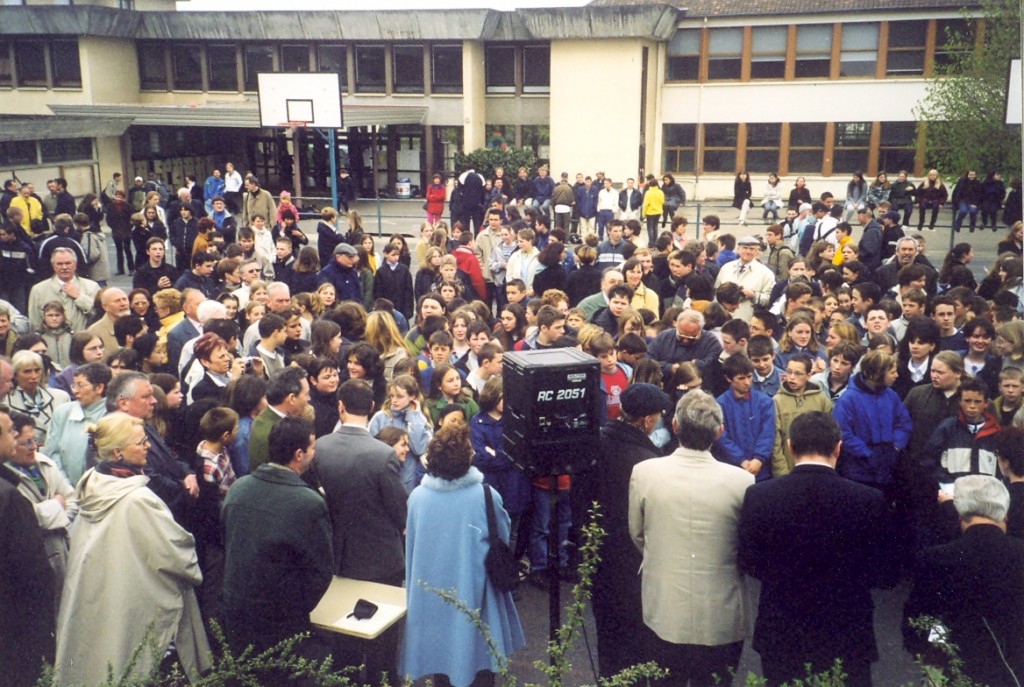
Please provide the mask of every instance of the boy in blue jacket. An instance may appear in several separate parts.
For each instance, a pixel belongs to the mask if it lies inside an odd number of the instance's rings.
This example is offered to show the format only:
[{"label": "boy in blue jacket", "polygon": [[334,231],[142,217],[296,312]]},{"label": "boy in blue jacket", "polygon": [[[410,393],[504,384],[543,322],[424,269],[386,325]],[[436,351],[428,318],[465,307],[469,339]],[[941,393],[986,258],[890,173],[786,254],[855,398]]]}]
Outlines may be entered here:
[{"label": "boy in blue jacket", "polygon": [[734,355],[722,362],[722,370],[729,383],[729,389],[719,396],[717,400],[722,409],[724,429],[722,434],[713,446],[713,453],[718,460],[733,464],[753,474],[758,482],[769,479],[774,436],[775,420],[774,404],[768,395],[752,390],[754,367],[749,359],[741,355]]}]

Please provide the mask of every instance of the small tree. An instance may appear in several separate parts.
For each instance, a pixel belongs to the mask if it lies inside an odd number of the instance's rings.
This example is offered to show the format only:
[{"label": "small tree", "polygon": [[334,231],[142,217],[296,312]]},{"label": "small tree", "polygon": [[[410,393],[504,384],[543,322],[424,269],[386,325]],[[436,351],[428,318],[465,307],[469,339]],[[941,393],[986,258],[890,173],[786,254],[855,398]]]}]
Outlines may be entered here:
[{"label": "small tree", "polygon": [[515,178],[518,167],[526,167],[532,174],[536,160],[536,156],[532,149],[510,146],[505,149],[495,148],[480,148],[468,153],[456,152],[454,156],[454,166],[457,174],[471,168],[488,178],[493,177],[495,168],[502,167],[509,178]]},{"label": "small tree", "polygon": [[982,31],[980,43],[976,45],[974,30],[948,30],[945,39],[948,61],[935,65],[933,76],[928,80],[925,97],[915,108],[915,115],[925,130],[926,160],[948,177],[961,176],[968,168],[977,171],[980,177],[993,170],[1001,170],[1005,176],[1021,176],[1021,127],[1005,125],[1008,68],[1011,59],[1020,57],[1021,24],[1021,3],[1017,0],[981,0],[980,8],[961,10],[967,26],[979,19],[985,20],[976,29]]}]

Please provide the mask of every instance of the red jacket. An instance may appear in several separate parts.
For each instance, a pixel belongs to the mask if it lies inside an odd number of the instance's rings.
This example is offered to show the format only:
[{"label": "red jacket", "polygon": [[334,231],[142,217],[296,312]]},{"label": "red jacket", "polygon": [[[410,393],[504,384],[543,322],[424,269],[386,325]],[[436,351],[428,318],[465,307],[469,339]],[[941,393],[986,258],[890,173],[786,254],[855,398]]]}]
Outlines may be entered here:
[{"label": "red jacket", "polygon": [[458,269],[466,273],[469,277],[472,285],[478,296],[482,300],[486,300],[486,288],[479,263],[473,251],[465,246],[460,246],[451,253],[456,259]]},{"label": "red jacket", "polygon": [[440,185],[429,184],[426,190],[426,211],[432,215],[439,216],[443,213],[444,207],[444,203],[446,199],[446,186]]}]

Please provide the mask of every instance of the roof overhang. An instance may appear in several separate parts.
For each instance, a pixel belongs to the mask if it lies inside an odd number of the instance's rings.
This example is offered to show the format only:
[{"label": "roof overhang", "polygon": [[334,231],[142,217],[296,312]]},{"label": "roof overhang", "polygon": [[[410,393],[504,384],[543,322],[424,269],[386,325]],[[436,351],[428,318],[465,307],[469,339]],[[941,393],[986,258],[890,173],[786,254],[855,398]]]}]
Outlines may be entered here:
[{"label": "roof overhang", "polygon": [[[128,122],[117,135],[130,125],[151,126],[245,128],[254,129],[262,128],[258,105],[254,102],[245,104],[163,105],[123,104],[52,104],[48,106],[59,122],[78,118],[105,119]],[[428,107],[382,105],[343,105],[343,120],[345,128],[408,124],[423,124]]]},{"label": "roof overhang", "polygon": [[0,140],[9,141],[61,139],[121,136],[132,122],[131,118],[86,114],[71,116],[52,116],[40,115],[18,116],[0,116]]}]

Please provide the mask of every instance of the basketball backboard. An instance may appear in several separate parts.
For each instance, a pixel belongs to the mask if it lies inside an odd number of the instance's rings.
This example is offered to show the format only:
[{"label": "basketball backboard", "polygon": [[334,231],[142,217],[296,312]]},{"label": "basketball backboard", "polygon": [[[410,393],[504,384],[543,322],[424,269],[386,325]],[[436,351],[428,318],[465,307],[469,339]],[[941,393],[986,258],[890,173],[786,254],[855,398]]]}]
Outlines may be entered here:
[{"label": "basketball backboard", "polygon": [[258,78],[258,91],[261,125],[265,127],[281,127],[301,125],[325,129],[342,128],[343,124],[339,75],[335,73],[259,73]]}]

